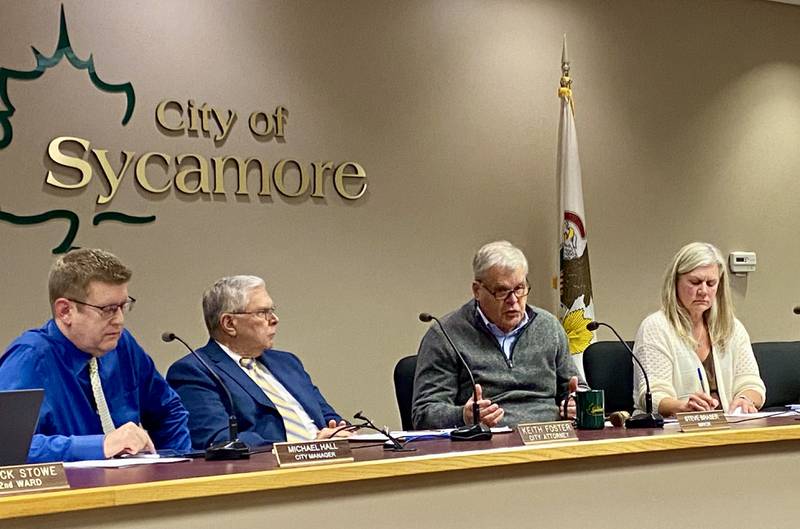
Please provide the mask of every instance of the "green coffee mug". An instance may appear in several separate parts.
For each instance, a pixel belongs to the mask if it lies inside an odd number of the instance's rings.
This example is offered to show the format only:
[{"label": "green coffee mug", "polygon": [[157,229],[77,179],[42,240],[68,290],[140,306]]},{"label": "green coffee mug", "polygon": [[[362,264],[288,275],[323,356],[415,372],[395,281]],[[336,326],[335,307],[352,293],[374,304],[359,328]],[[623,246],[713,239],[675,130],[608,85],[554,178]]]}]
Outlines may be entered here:
[{"label": "green coffee mug", "polygon": [[578,390],[575,395],[576,407],[576,420],[578,429],[600,429],[604,428],[604,390],[588,390],[582,391]]}]

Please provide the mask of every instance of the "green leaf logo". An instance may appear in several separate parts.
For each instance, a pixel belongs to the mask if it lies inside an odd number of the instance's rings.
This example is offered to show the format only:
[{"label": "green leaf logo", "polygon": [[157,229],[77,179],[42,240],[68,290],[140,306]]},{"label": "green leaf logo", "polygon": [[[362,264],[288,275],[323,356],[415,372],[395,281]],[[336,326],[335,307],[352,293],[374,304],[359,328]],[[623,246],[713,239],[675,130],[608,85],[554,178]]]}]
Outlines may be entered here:
[{"label": "green leaf logo", "polygon": [[55,66],[65,57],[73,67],[79,70],[86,70],[92,83],[100,90],[111,93],[121,93],[125,95],[127,100],[126,111],[122,120],[122,126],[126,125],[132,116],[135,105],[135,93],[131,83],[111,84],[102,80],[96,72],[92,55],[86,60],[79,59],[72,48],[69,38],[63,4],[62,3],[60,17],[60,29],[58,43],[55,51],[52,56],[46,57],[33,46],[32,50],[36,61],[36,67],[31,71],[14,70],[0,67],[0,98],[6,110],[0,110],[0,128],[2,132],[0,139],[0,150],[6,147],[12,142],[13,132],[11,121],[15,109],[8,95],[8,79],[23,81],[29,81],[37,79],[43,75],[46,70]]},{"label": "green leaf logo", "polygon": [[[96,71],[92,54],[85,60],[78,58],[70,44],[63,3],[60,14],[60,28],[58,42],[55,52],[50,57],[46,57],[33,46],[32,50],[36,61],[36,67],[31,71],[16,70],[0,67],[0,98],[6,110],[0,110],[0,128],[2,132],[0,139],[0,149],[4,149],[11,143],[13,136],[11,121],[15,109],[8,95],[8,80],[29,81],[37,79],[43,75],[45,71],[59,64],[64,57],[78,70],[86,70],[92,83],[100,90],[111,93],[123,93],[127,101],[125,113],[121,121],[124,127],[133,115],[135,104],[135,93],[131,83],[113,84],[103,81]],[[39,214],[31,215],[18,215],[0,210],[0,221],[4,221],[17,225],[32,225],[44,223],[53,220],[67,220],[68,228],[64,238],[59,245],[52,249],[53,254],[65,253],[77,247],[72,245],[78,232],[80,221],[76,213],[65,209],[56,209]],[[96,213],[92,221],[95,226],[104,221],[115,221],[130,224],[142,224],[155,222],[156,216],[134,216],[119,212],[107,212]]]}]

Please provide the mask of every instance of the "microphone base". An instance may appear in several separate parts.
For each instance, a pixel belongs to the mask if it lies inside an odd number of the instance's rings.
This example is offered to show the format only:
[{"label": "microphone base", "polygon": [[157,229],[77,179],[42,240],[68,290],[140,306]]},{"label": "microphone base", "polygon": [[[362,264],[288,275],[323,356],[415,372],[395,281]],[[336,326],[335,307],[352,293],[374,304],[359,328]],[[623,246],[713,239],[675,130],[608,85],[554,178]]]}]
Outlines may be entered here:
[{"label": "microphone base", "polygon": [[407,447],[401,444],[397,446],[390,441],[386,441],[383,446],[384,451],[401,452],[412,452],[417,450],[417,448]]},{"label": "microphone base", "polygon": [[648,413],[640,413],[628,418],[625,422],[625,427],[629,429],[643,428],[654,429],[664,427],[664,419],[660,414],[656,413],[646,414]]},{"label": "microphone base", "polygon": [[453,441],[471,441],[488,440],[492,438],[492,433],[489,427],[482,423],[474,425],[462,426],[450,432],[450,439]]},{"label": "microphone base", "polygon": [[235,440],[222,442],[211,446],[205,450],[205,460],[209,461],[216,460],[234,460],[249,459],[251,454],[249,447],[241,441],[237,439]]}]

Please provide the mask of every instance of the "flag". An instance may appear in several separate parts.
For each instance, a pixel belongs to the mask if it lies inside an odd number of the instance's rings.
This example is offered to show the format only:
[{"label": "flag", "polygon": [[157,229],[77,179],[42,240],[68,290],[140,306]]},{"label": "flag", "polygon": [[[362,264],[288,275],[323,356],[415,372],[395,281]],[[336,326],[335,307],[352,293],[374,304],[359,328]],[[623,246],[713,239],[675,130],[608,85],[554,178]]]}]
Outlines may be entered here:
[{"label": "flag", "polygon": [[570,352],[583,375],[582,352],[594,341],[594,334],[585,328],[594,318],[594,311],[587,239],[587,229],[584,211],[581,172],[574,115],[574,104],[572,92],[572,85],[565,35],[562,54],[562,74],[558,92],[561,110],[559,128],[557,170],[560,193],[560,218],[561,230],[559,243],[560,251],[559,260],[560,318],[568,338]]}]

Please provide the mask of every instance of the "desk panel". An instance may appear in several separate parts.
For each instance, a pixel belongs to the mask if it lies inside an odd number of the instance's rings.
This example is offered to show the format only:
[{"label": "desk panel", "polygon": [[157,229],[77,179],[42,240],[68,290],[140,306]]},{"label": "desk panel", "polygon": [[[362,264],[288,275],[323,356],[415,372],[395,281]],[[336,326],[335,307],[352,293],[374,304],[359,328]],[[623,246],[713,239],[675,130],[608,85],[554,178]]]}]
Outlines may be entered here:
[{"label": "desk panel", "polygon": [[[583,517],[597,511],[596,527],[633,527],[635,517],[686,502],[698,516],[706,509],[713,509],[714,517],[687,526],[720,527],[745,527],[739,523],[758,515],[760,527],[789,527],[785,518],[799,491],[793,471],[800,461],[800,427],[794,419],[765,419],[717,432],[682,434],[674,430],[638,432],[612,428],[599,432],[580,432],[580,441],[539,447],[521,447],[517,434],[497,435],[488,443],[454,443],[444,440],[419,442],[419,452],[408,454],[383,453],[379,447],[355,449],[356,461],[350,464],[277,470],[271,454],[261,454],[246,462],[194,462],[124,469],[68,471],[74,490],[0,498],[0,517],[7,518],[2,527],[146,527],[154,524],[163,527],[220,528],[220,524],[255,523],[324,523],[337,528],[356,518],[358,526],[384,523],[388,527],[407,526],[409,512],[425,527],[457,527],[469,512],[483,523],[516,521],[524,527],[559,522],[566,512]],[[674,527],[675,518],[664,519],[663,525],[649,521],[650,527]],[[623,515],[626,505],[634,511]]]}]

